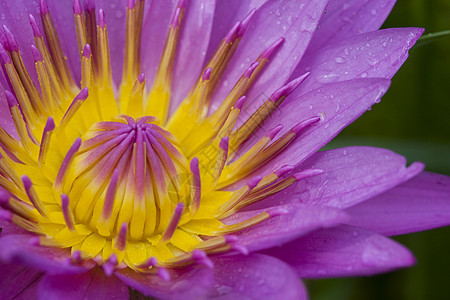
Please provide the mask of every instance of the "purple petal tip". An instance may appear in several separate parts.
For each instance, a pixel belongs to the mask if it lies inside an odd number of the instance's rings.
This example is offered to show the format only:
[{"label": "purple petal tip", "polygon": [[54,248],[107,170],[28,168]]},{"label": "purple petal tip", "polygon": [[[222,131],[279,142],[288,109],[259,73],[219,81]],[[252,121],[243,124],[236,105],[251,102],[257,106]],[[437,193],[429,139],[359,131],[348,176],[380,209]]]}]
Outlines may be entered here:
[{"label": "purple petal tip", "polygon": [[294,166],[288,165],[284,165],[286,166],[283,166],[274,172],[274,174],[275,174],[279,177],[281,177],[290,172],[294,169]]},{"label": "purple petal tip", "polygon": [[219,144],[220,149],[225,150],[223,151],[228,151],[229,143],[229,137],[227,136],[222,138]]},{"label": "purple petal tip", "polygon": [[210,66],[209,68],[208,68],[203,72],[202,76],[202,80],[203,82],[209,80],[211,75],[212,69]]},{"label": "purple petal tip", "polygon": [[127,8],[131,10],[135,8],[136,4],[135,0],[128,0],[127,3]]},{"label": "purple petal tip", "polygon": [[43,61],[41,53],[39,51],[35,45],[31,45],[31,51],[35,62],[41,62]]},{"label": "purple petal tip", "polygon": [[31,14],[30,13],[29,18],[30,24],[32,28],[33,34],[36,37],[40,38],[42,37],[42,33],[41,32],[33,15]]},{"label": "purple petal tip", "polygon": [[309,169],[302,171],[293,175],[296,181],[300,181],[300,180],[308,178],[314,176],[319,175],[324,173],[324,170],[318,169]]},{"label": "purple petal tip", "polygon": [[234,106],[237,109],[242,110],[243,105],[246,99],[246,96],[243,96],[239,98],[236,102]]},{"label": "purple petal tip", "polygon": [[106,26],[105,13],[103,9],[99,9],[98,14],[98,25],[100,28],[104,28]]},{"label": "purple petal tip", "polygon": [[160,267],[157,272],[158,276],[164,281],[168,282],[171,279],[170,276],[169,272],[165,269]]},{"label": "purple petal tip", "polygon": [[20,50],[19,49],[17,42],[13,35],[9,29],[6,25],[3,25],[3,30],[8,43],[8,50],[16,52]]},{"label": "purple petal tip", "polygon": [[74,101],[81,100],[85,101],[84,100],[89,96],[89,91],[87,87],[83,88],[75,98]]},{"label": "purple petal tip", "polygon": [[46,0],[40,0],[39,2],[40,12],[42,15],[46,15],[49,11],[48,5]]},{"label": "purple petal tip", "polygon": [[9,55],[6,51],[2,44],[0,42],[0,56],[4,64],[10,64],[12,63],[11,59]]},{"label": "purple petal tip", "polygon": [[278,39],[266,49],[261,53],[261,58],[266,59],[270,58],[272,55],[285,40],[284,37],[282,37]]},{"label": "purple petal tip", "polygon": [[73,8],[74,14],[81,15],[82,15],[82,9],[81,4],[79,0],[73,0]]},{"label": "purple petal tip", "polygon": [[258,67],[259,63],[260,62],[255,62],[253,63],[249,66],[249,67],[244,73],[244,77],[246,78],[250,78],[257,67]]},{"label": "purple petal tip", "polygon": [[267,135],[271,140],[282,130],[284,126],[281,124],[278,125],[270,130]]},{"label": "purple petal tip", "polygon": [[90,57],[92,53],[91,48],[89,44],[86,44],[83,49],[83,57],[87,58],[91,58]]},{"label": "purple petal tip", "polygon": [[225,38],[225,42],[228,43],[233,42],[235,40],[236,36],[236,34],[240,26],[241,22],[237,21],[235,24],[232,28],[228,33]]}]

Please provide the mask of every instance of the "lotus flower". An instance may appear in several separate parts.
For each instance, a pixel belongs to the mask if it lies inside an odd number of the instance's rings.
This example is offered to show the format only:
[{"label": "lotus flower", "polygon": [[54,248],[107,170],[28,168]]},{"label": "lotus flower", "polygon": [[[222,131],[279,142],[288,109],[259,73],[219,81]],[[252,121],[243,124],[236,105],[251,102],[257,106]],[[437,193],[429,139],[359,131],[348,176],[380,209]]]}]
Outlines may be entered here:
[{"label": "lotus flower", "polygon": [[2,299],[51,299],[128,299],[132,288],[145,295],[163,299],[304,299],[308,296],[299,278],[368,275],[413,265],[415,259],[407,249],[386,237],[450,224],[450,180],[446,176],[424,172],[421,162],[406,166],[405,158],[388,150],[366,147],[352,147],[321,152],[317,151],[382,97],[391,80],[423,30],[411,28],[377,30],[396,1],[290,0],[243,1],[182,0],[124,1],[22,1],[1,1],[3,27],[0,34],[2,71],[0,150],[1,221],[0,250],[1,269],[0,282]]}]

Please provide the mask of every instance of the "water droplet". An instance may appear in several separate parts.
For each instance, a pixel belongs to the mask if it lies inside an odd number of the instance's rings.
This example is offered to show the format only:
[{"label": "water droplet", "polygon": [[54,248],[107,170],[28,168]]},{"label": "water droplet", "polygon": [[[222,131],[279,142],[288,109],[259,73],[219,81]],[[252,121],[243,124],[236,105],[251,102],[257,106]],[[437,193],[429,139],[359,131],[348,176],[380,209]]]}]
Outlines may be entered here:
[{"label": "water droplet", "polygon": [[311,109],[313,109],[313,105],[310,104],[309,107],[309,109],[313,110]]},{"label": "water droplet", "polygon": [[323,14],[326,14],[327,13],[327,9],[324,9]]},{"label": "water droplet", "polygon": [[386,41],[382,43],[382,46],[385,47],[387,46],[387,42]]},{"label": "water droplet", "polygon": [[344,50],[344,54],[346,55],[350,55],[348,54],[350,53],[348,48],[345,48]]},{"label": "water droplet", "polygon": [[377,10],[376,9],[372,9],[371,12],[371,14],[375,16],[377,14]]},{"label": "water droplet", "polygon": [[341,57],[336,57],[335,60],[337,63],[344,63],[345,61],[345,59]]},{"label": "water droplet", "polygon": [[368,76],[367,72],[362,72],[364,73],[361,73],[360,77],[362,78],[366,78]]}]

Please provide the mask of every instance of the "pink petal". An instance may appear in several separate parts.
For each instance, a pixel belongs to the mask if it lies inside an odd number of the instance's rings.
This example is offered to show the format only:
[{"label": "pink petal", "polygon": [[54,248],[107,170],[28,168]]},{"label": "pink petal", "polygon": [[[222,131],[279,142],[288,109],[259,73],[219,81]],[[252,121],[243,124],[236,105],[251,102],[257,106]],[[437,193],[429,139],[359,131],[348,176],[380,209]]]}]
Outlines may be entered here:
[{"label": "pink petal", "polygon": [[422,28],[403,28],[399,29],[388,29],[371,32],[355,36],[330,44],[326,47],[310,53],[303,58],[293,75],[292,79],[309,71],[311,72],[310,76],[303,82],[295,92],[296,95],[300,95],[310,91],[330,82],[350,80],[357,78],[392,78],[408,57],[408,50],[412,47],[423,32]]},{"label": "pink petal", "polygon": [[396,0],[330,0],[318,25],[318,29],[311,42],[308,48],[308,52],[313,52],[323,46],[346,38],[358,34],[371,31],[376,30],[381,26],[395,4]]},{"label": "pink petal", "polygon": [[305,288],[295,272],[290,266],[275,258],[269,256],[258,254],[253,254],[248,256],[242,256],[220,257],[212,259],[215,265],[216,295],[212,298],[221,300],[230,299],[256,299],[275,300],[279,299],[288,300],[297,300],[308,299]]},{"label": "pink petal", "polygon": [[93,267],[93,263],[91,261],[78,265],[72,264],[70,261],[70,251],[66,249],[45,247],[35,245],[35,237],[27,234],[8,234],[0,237],[0,260],[9,263],[17,263],[27,265],[51,274],[74,273],[82,273]]},{"label": "pink petal", "polygon": [[284,84],[300,60],[316,27],[325,6],[326,0],[313,1],[303,0],[299,1],[289,0],[269,0],[257,10],[250,23],[249,27],[243,37],[240,44],[223,77],[212,100],[214,106],[223,101],[238,79],[252,62],[256,60],[260,53],[279,38],[284,37],[285,41],[273,56],[269,64],[265,66],[264,71],[256,80],[252,88],[246,96],[254,105],[259,105],[266,100],[268,96]]},{"label": "pink petal", "polygon": [[102,270],[97,267],[90,272],[82,274],[58,275],[46,275],[39,284],[38,291],[39,299],[44,300],[55,300],[64,299],[71,300],[84,299],[88,300],[107,299],[115,299],[120,300],[125,299],[129,299],[129,288],[114,276],[106,277]]},{"label": "pink petal", "polygon": [[213,274],[211,270],[202,266],[195,266],[178,269],[167,269],[171,280],[165,281],[156,275],[147,275],[137,273],[127,268],[116,273],[116,276],[124,283],[145,295],[163,299],[178,299],[189,300],[204,299],[205,297],[213,287]]},{"label": "pink petal", "polygon": [[384,235],[396,235],[425,230],[438,227],[450,225],[450,177],[443,175],[426,172],[423,172],[410,180],[370,200],[353,207],[347,210],[351,217],[348,223],[355,226],[359,226]]},{"label": "pink petal", "polygon": [[215,5],[215,1],[203,0],[193,0],[188,1],[177,48],[174,69],[172,87],[173,85],[172,94],[171,107],[173,111],[187,95],[197,79],[197,75],[201,72],[207,49],[211,32],[214,17]]},{"label": "pink petal", "polygon": [[236,213],[223,221],[227,224],[232,224],[240,222],[265,211],[274,216],[267,220],[259,224],[235,233],[239,240],[239,244],[244,246],[251,251],[255,251],[272,247],[277,246],[290,241],[317,229],[331,227],[346,221],[347,217],[342,211],[331,208],[310,206],[303,204],[294,203],[266,209],[256,210]]},{"label": "pink petal", "polygon": [[281,194],[277,194],[253,206],[253,208],[268,207],[288,203],[304,203],[316,206],[327,206],[339,208],[347,208],[378,195],[415,176],[423,170],[423,164],[415,163],[406,168],[406,159],[402,156],[385,149],[369,147],[360,147],[356,146],[320,152],[317,153],[300,165],[299,169],[320,169],[325,171],[323,174],[304,179],[283,191]]},{"label": "pink petal", "polygon": [[42,272],[20,264],[6,264],[0,262],[0,287],[1,295],[2,299],[6,300],[15,299],[36,299],[37,295],[37,286],[42,277],[45,274]]},{"label": "pink petal", "polygon": [[409,250],[396,242],[385,237],[360,228],[343,225],[342,226],[316,231],[304,237],[278,248],[273,248],[263,252],[266,254],[271,255],[279,258],[286,262],[296,269],[299,276],[303,278],[321,278],[351,276],[371,275],[390,271],[396,269],[410,266],[415,263],[415,259]]}]

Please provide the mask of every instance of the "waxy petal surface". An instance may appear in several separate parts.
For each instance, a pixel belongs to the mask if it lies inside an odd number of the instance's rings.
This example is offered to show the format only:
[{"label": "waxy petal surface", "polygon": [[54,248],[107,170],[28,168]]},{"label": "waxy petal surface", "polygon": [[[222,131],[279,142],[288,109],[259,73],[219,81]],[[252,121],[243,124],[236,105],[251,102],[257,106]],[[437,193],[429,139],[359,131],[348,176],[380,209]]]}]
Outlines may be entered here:
[{"label": "waxy petal surface", "polygon": [[8,300],[17,299],[36,299],[37,293],[37,288],[38,284],[44,275],[43,271],[36,270],[28,266],[23,265],[14,263],[9,264],[1,263],[0,261],[0,288],[2,295],[2,299]]},{"label": "waxy petal surface", "polygon": [[107,277],[101,269],[97,268],[90,272],[81,274],[59,275],[46,275],[39,284],[38,291],[39,299],[46,300],[57,300],[62,299],[73,300],[84,299],[88,300],[103,299],[111,299],[116,300],[129,299],[129,288],[114,276]]},{"label": "waxy petal surface", "polygon": [[280,299],[280,297],[285,300],[297,300],[308,299],[305,288],[298,278],[296,273],[290,266],[275,258],[269,256],[258,254],[254,254],[247,256],[220,257],[213,259],[215,274],[216,286],[216,295],[210,298],[223,300],[228,299],[243,299],[247,300],[254,299],[264,299],[271,300]]},{"label": "waxy petal surface", "polygon": [[371,275],[413,265],[416,261],[410,251],[396,242],[385,237],[360,228],[343,225],[342,226],[316,231],[291,243],[287,244],[282,247],[269,249],[265,253],[279,258],[286,262],[295,268],[299,276],[303,278],[320,278]]},{"label": "waxy petal surface", "polygon": [[377,30],[383,23],[397,0],[330,0],[319,23],[317,31],[312,39],[307,52],[313,52],[327,44],[329,44],[351,36],[370,31]]},{"label": "waxy petal surface", "polygon": [[278,211],[282,211],[281,215],[274,216],[267,220],[259,224],[235,233],[238,238],[240,244],[246,246],[248,250],[255,251],[281,245],[317,229],[329,227],[345,222],[347,218],[346,214],[339,210],[331,208],[321,207],[316,207],[298,203],[296,204],[291,204],[274,207],[270,210],[265,209],[236,213],[225,220],[224,223],[229,224],[237,223],[247,219],[265,211],[271,212]]},{"label": "waxy petal surface", "polygon": [[425,230],[450,225],[450,177],[443,175],[428,172],[424,172],[380,195],[347,210],[351,217],[349,224],[365,228],[384,235],[396,235]]},{"label": "waxy petal surface", "polygon": [[335,207],[340,209],[350,207],[378,195],[415,176],[423,170],[423,165],[419,163],[412,164],[410,167],[406,167],[406,159],[402,156],[386,149],[355,146],[325,151],[317,153],[300,165],[298,169],[320,169],[326,171],[322,174],[301,180],[278,194],[256,204],[253,208],[269,207],[287,203],[304,203],[315,206],[324,206]]},{"label": "waxy petal surface", "polygon": [[45,247],[34,245],[35,241],[33,236],[24,234],[10,234],[0,237],[0,260],[5,262],[23,264],[46,272],[49,274],[54,274],[81,273],[86,271],[93,267],[93,262],[89,262],[81,265],[75,265],[70,262],[70,252],[66,249]]},{"label": "waxy petal surface", "polygon": [[213,287],[213,271],[203,266],[195,266],[178,269],[167,269],[171,280],[165,281],[155,274],[151,275],[139,274],[129,269],[125,269],[117,272],[116,275],[122,282],[135,289],[147,296],[150,296],[162,299],[184,299],[189,300],[204,299],[209,292]]}]

